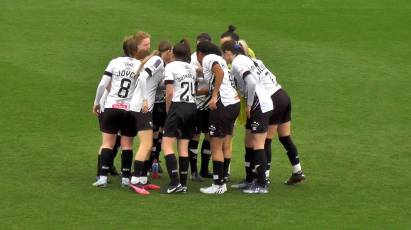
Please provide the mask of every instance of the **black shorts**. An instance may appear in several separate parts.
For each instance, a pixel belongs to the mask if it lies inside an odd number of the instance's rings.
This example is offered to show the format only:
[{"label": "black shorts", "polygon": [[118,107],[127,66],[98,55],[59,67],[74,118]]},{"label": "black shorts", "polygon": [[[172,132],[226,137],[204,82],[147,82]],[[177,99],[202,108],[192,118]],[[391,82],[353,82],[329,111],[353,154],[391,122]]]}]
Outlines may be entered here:
[{"label": "black shorts", "polygon": [[271,117],[273,110],[263,113],[260,106],[255,104],[259,103],[258,102],[258,100],[255,100],[251,110],[250,113],[250,118],[247,119],[246,125],[246,129],[251,130],[251,133],[264,133],[268,131],[269,119]]},{"label": "black shorts", "polygon": [[131,112],[124,110],[120,109],[106,108],[102,114],[101,117],[101,126],[100,130],[105,133],[114,134],[118,134],[118,132],[120,132],[122,136],[133,137],[135,136],[137,132],[135,122],[135,120]]},{"label": "black shorts", "polygon": [[168,137],[174,137],[180,139],[191,139],[194,133],[194,128],[196,119],[196,115],[197,111],[195,103],[172,102],[165,123],[164,128],[164,132],[163,136]]},{"label": "black shorts", "polygon": [[209,120],[209,116],[210,110],[206,109],[207,110],[197,110],[196,122],[194,130],[194,134],[208,133]]},{"label": "black shorts", "polygon": [[163,103],[155,103],[153,109],[152,117],[153,123],[153,131],[160,131],[158,130],[162,127],[164,127],[165,121],[167,117],[166,109],[166,105],[165,102],[161,102]]},{"label": "black shorts", "polygon": [[135,127],[137,132],[147,130],[151,130],[153,129],[152,114],[151,112],[144,113],[131,111],[133,117],[135,121]]},{"label": "black shorts", "polygon": [[269,120],[269,124],[272,125],[277,125],[285,123],[291,121],[291,102],[290,98],[286,92],[282,89],[280,89],[271,96],[273,103],[274,109],[272,114]]},{"label": "black shorts", "polygon": [[225,107],[220,100],[217,103],[217,110],[210,110],[209,117],[209,133],[211,137],[218,137],[222,138],[228,135],[233,135],[233,130],[235,121],[239,114],[240,108],[240,102]]}]

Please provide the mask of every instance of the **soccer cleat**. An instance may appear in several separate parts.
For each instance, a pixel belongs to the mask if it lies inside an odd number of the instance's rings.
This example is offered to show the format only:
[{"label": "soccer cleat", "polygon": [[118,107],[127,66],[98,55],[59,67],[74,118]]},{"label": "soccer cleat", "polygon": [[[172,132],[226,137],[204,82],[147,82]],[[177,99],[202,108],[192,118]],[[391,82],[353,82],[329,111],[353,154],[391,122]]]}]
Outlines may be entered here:
[{"label": "soccer cleat", "polygon": [[92,184],[92,186],[104,188],[105,187],[107,187],[107,177],[105,176],[100,176],[98,180]]},{"label": "soccer cleat", "polygon": [[122,177],[121,182],[121,187],[129,187],[130,181],[130,179],[126,177]]},{"label": "soccer cleat", "polygon": [[253,183],[253,185],[248,188],[243,190],[243,193],[252,194],[263,194],[268,193],[268,189],[267,186],[262,186],[255,183]]},{"label": "soccer cleat", "polygon": [[137,193],[141,195],[149,195],[150,193],[145,189],[144,188],[141,184],[135,184],[129,183],[129,187],[135,191]]},{"label": "soccer cleat", "polygon": [[186,193],[187,191],[187,187],[186,186],[182,186],[181,194],[182,193]]},{"label": "soccer cleat", "polygon": [[267,187],[269,187],[271,183],[271,182],[270,178],[266,177],[266,183]]},{"label": "soccer cleat", "polygon": [[291,177],[286,181],[285,180],[284,184],[289,185],[294,185],[302,182],[306,179],[305,176],[302,171],[298,171],[297,173],[292,173]]},{"label": "soccer cleat", "polygon": [[181,184],[176,184],[178,185],[169,185],[165,191],[163,191],[167,194],[171,194],[176,193],[183,192],[184,188]]},{"label": "soccer cleat", "polygon": [[203,182],[204,180],[197,172],[193,172],[191,176],[191,180],[194,181],[199,182]]},{"label": "soccer cleat", "polygon": [[200,192],[204,193],[205,194],[222,194],[226,192],[227,190],[226,184],[221,185],[217,185],[213,184],[209,187],[204,188],[200,188]]},{"label": "soccer cleat", "polygon": [[142,187],[146,190],[160,190],[160,186],[154,184],[146,183],[148,184],[143,184]]},{"label": "soccer cleat", "polygon": [[111,176],[118,176],[119,174],[116,168],[114,167],[116,166],[112,166],[112,168],[111,166],[108,172]]},{"label": "soccer cleat", "polygon": [[231,185],[231,188],[242,189],[246,189],[252,185],[252,182],[248,182],[245,180],[241,181],[240,183]]}]

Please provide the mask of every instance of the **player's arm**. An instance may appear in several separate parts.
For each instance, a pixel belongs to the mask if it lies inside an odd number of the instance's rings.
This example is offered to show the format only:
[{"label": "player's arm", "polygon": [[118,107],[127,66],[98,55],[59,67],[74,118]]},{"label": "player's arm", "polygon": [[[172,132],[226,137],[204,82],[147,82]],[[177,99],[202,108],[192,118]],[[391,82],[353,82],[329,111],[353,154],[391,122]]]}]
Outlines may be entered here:
[{"label": "player's arm", "polygon": [[166,101],[166,112],[168,113],[170,107],[172,102],[174,88],[173,84],[173,80],[165,80],[166,89],[166,93],[165,97]]},{"label": "player's arm", "polygon": [[218,96],[221,85],[223,81],[224,76],[224,72],[222,68],[218,62],[214,62],[212,65],[212,71],[214,74],[214,78],[215,80],[214,85],[214,89],[213,89],[211,98],[209,103],[209,107],[212,111],[213,110],[217,108],[217,104]]},{"label": "player's arm", "polygon": [[252,106],[254,101],[256,85],[256,82],[250,71],[245,71],[242,76],[246,84],[247,96],[247,116],[249,119],[250,115],[251,108]]},{"label": "player's arm", "polygon": [[111,76],[112,74],[108,72],[105,72],[97,88],[93,108],[93,113],[98,114],[100,113],[100,101],[106,89],[110,83],[111,81]]}]

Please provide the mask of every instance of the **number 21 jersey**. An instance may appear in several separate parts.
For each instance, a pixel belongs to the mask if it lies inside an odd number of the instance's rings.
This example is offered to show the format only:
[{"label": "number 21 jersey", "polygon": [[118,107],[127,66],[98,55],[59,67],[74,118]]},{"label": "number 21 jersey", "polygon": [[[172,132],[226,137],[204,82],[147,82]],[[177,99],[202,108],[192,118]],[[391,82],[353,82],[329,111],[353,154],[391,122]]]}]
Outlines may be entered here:
[{"label": "number 21 jersey", "polygon": [[180,61],[175,61],[166,65],[165,70],[165,85],[172,83],[174,88],[172,102],[178,102],[195,103],[196,88],[195,87],[196,76],[195,67],[188,63]]}]

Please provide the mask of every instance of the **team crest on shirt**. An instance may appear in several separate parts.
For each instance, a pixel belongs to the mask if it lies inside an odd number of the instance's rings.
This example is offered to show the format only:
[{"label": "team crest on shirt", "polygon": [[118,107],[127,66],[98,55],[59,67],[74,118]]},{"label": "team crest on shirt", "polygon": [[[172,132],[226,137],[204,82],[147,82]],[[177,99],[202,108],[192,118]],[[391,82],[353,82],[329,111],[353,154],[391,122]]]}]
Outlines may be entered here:
[{"label": "team crest on shirt", "polygon": [[256,131],[260,124],[258,123],[259,122],[253,121],[251,125],[251,127],[252,131]]}]

